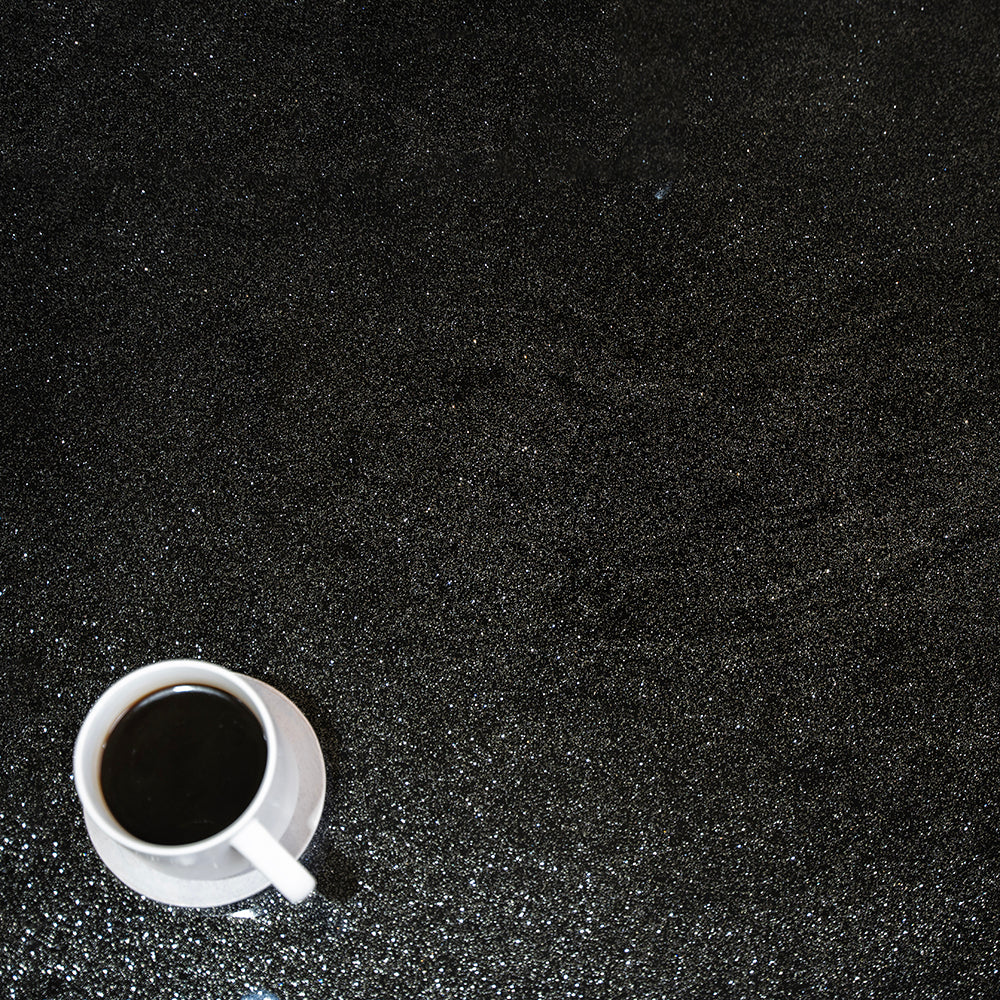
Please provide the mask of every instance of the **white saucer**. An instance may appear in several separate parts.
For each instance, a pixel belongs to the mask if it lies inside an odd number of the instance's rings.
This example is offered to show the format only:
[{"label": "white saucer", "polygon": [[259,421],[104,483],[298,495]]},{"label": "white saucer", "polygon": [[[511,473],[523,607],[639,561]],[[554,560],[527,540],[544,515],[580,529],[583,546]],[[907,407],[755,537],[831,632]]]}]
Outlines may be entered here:
[{"label": "white saucer", "polygon": [[[168,875],[150,867],[141,859],[124,848],[97,827],[87,822],[88,832],[98,854],[112,873],[128,886],[145,897],[170,905],[186,907],[215,907],[237,902],[257,893],[271,884],[256,868],[240,875],[214,880],[189,880]],[[253,678],[246,678],[257,690],[274,716],[277,727],[285,733],[297,765],[303,794],[286,831],[280,838],[281,844],[296,858],[300,857],[310,842],[318,826],[325,799],[326,777],[322,751],[312,727],[294,704],[274,688]]]}]

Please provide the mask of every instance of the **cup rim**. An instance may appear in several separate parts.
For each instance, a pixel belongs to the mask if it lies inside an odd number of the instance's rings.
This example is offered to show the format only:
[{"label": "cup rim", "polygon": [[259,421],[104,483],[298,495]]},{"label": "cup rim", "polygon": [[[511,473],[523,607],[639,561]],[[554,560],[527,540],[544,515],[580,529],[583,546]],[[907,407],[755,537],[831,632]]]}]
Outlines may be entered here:
[{"label": "cup rim", "polygon": [[[73,772],[74,782],[86,816],[117,842],[138,853],[167,859],[205,852],[230,842],[239,831],[253,821],[270,792],[276,772],[276,728],[269,710],[246,676],[207,661],[188,659],[174,659],[161,661],[132,670],[109,686],[91,707],[81,725],[74,747]],[[108,734],[128,708],[142,698],[166,686],[185,683],[184,673],[201,672],[201,677],[188,677],[190,683],[206,683],[206,674],[229,685],[254,713],[263,728],[267,749],[265,771],[255,795],[239,817],[222,830],[205,839],[177,845],[161,845],[142,840],[125,830],[115,819],[103,797],[98,776],[100,757]],[[106,730],[96,745],[96,753],[89,752],[93,731],[100,726]],[[168,679],[157,684],[156,677]]]}]

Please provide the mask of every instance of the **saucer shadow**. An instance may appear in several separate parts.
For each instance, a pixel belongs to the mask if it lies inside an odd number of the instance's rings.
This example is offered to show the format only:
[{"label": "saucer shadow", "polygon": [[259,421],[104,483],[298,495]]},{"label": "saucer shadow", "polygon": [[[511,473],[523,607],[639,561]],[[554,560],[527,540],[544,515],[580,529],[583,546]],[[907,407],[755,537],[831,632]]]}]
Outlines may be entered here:
[{"label": "saucer shadow", "polygon": [[261,679],[287,696],[299,709],[314,728],[322,751],[326,773],[326,796],[318,828],[312,840],[300,859],[317,880],[317,892],[325,898],[344,903],[359,890],[360,884],[356,867],[342,851],[335,848],[331,834],[339,805],[337,794],[340,782],[340,763],[343,758],[335,720],[329,706],[318,700],[311,692],[284,678],[277,683],[271,678]]}]

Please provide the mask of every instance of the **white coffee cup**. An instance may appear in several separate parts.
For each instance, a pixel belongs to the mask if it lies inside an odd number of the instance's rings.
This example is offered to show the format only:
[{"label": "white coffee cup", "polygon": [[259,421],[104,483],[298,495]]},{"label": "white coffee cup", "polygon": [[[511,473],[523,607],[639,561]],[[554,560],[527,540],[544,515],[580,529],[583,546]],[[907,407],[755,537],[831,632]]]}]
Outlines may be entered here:
[{"label": "white coffee cup", "polygon": [[[87,820],[145,864],[168,875],[189,880],[213,880],[239,875],[255,868],[293,903],[301,902],[315,889],[315,879],[278,841],[292,818],[299,791],[297,769],[287,742],[261,697],[242,675],[213,664],[194,660],[169,660],[140,668],[119,679],[101,696],[88,713],[77,736],[74,753],[74,780]],[[118,823],[105,801],[100,782],[101,759],[108,736],[125,713],[149,694],[178,685],[204,685],[217,688],[235,697],[254,714],[262,727],[268,750],[263,777],[253,799],[241,815],[227,827],[205,840],[179,845],[158,845],[136,838]]]}]

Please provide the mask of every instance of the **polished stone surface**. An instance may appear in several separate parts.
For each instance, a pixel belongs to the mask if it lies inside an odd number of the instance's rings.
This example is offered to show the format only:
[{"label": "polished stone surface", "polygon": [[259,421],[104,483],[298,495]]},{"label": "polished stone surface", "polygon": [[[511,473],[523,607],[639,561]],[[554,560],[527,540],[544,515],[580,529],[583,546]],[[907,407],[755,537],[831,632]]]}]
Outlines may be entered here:
[{"label": "polished stone surface", "polygon": [[[7,932],[0,963],[15,998],[398,998],[989,997],[1000,975],[997,843],[997,382],[997,20],[985,5],[771,3],[764,14],[712,2],[651,4],[634,16],[578,5],[432,14],[428,6],[260,4],[224,12],[161,4],[135,15],[113,8],[14,3],[3,11],[4,338],[0,350],[3,709],[0,838]],[[332,780],[320,832],[307,853],[322,895],[295,909],[270,890],[226,910],[186,911],[146,901],[118,882],[91,851],[71,782],[72,739],[91,702],[125,670],[177,655],[202,658],[247,672],[289,695],[317,729]]]}]

